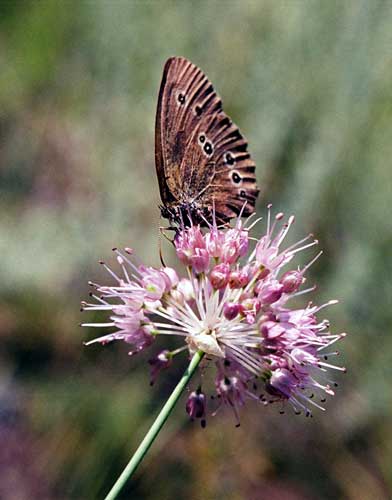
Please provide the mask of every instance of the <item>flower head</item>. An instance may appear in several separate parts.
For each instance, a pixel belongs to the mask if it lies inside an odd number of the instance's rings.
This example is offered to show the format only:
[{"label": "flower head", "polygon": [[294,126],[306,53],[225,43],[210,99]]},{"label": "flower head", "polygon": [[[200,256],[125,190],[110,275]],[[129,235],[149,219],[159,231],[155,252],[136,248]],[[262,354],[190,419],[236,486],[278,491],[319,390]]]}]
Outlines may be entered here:
[{"label": "flower head", "polygon": [[[176,351],[163,350],[150,360],[153,383],[160,371],[169,367],[174,357],[184,351],[191,354],[202,350],[206,355],[204,363],[215,362],[216,368],[214,401],[218,401],[215,413],[222,403],[232,407],[238,419],[238,409],[250,398],[265,404],[278,402],[283,406],[289,403],[295,411],[311,415],[311,407],[323,408],[319,403],[325,401],[325,395],[333,395],[333,385],[325,375],[328,369],[345,370],[326,361],[338,352],[324,352],[345,334],[330,334],[328,321],[317,319],[319,311],[336,300],[318,307],[310,303],[303,309],[289,308],[290,299],[315,289],[301,290],[308,269],[321,253],[312,258],[303,268],[286,269],[296,254],[317,244],[312,235],[285,249],[282,244],[295,218],[290,216],[285,223],[283,214],[279,213],[272,224],[269,205],[266,233],[257,240],[254,250],[250,251],[250,231],[258,221],[244,225],[239,219],[234,227],[220,229],[215,223],[205,230],[195,224],[178,232],[174,240],[175,251],[184,268],[182,276],[170,267],[154,268],[134,264],[130,248],[124,252],[114,249],[122,273],[118,274],[102,263],[116,282],[111,286],[92,285],[98,292],[92,295],[95,302],[82,304],[84,310],[102,310],[110,312],[110,322],[85,324],[92,327],[114,328],[114,332],[97,338],[86,344],[123,340],[131,346],[130,354],[135,354],[151,346],[158,335],[175,336],[183,341]],[[190,416],[205,421],[207,399],[200,387],[191,393],[185,408]]]}]

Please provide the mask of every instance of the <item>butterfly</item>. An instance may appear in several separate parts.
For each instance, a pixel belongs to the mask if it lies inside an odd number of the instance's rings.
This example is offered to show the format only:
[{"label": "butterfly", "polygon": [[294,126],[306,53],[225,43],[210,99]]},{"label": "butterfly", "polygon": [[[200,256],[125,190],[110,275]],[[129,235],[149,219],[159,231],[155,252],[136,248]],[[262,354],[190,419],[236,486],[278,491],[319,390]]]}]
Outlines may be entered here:
[{"label": "butterfly", "polygon": [[205,225],[215,219],[220,223],[226,223],[237,215],[248,216],[254,212],[255,204],[259,191],[256,184],[255,165],[247,149],[247,143],[238,128],[225,113],[222,108],[222,102],[206,75],[190,61],[182,57],[170,57],[165,64],[159,93],[156,117],[155,144],[155,163],[162,203],[161,214],[174,226],[197,224]]}]

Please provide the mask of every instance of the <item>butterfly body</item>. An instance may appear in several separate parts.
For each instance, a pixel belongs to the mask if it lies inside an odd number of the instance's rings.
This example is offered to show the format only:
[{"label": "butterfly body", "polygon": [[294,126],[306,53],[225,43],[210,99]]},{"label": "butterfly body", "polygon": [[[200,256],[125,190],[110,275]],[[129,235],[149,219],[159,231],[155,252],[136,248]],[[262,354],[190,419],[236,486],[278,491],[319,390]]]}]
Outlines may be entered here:
[{"label": "butterfly body", "polygon": [[159,94],[156,122],[155,159],[162,203],[161,214],[175,226],[195,223],[204,225],[212,220],[214,213],[218,222],[227,222],[241,212],[245,215],[253,213],[258,191],[255,178],[255,166],[247,150],[247,143],[237,128],[223,111],[221,101],[210,82],[203,72],[189,61],[180,57],[173,57],[166,62]]},{"label": "butterfly body", "polygon": [[192,223],[204,225],[206,221],[212,220],[213,212],[209,207],[203,207],[193,202],[183,201],[185,202],[175,202],[172,206],[164,205],[160,207],[162,217],[166,218],[173,224],[177,224],[186,226],[190,226]]}]

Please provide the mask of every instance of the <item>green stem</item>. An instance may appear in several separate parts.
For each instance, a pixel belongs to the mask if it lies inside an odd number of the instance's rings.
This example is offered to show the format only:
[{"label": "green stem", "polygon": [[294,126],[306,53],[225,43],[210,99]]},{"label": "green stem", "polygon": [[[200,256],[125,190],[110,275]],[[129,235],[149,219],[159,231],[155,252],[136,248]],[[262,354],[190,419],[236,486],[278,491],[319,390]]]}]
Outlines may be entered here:
[{"label": "green stem", "polygon": [[119,477],[106,497],[105,500],[114,500],[126,482],[135,471],[149,449],[171,412],[195,371],[204,355],[203,351],[197,351],[194,355],[184,374],[163,407],[141,443],[129,462]]}]

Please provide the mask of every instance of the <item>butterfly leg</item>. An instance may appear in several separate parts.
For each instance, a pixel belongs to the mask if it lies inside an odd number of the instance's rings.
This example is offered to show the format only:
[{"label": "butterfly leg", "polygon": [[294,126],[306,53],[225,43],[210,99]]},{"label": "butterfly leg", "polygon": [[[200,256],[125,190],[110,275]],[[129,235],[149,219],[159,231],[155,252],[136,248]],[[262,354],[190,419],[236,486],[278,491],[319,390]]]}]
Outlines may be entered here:
[{"label": "butterfly leg", "polygon": [[159,253],[161,264],[165,267],[167,266],[166,265],[163,258],[162,245],[162,235],[168,241],[173,244],[174,239],[173,241],[168,235],[167,237],[166,231],[171,230],[176,231],[176,228],[172,227],[166,227],[160,226],[159,229]]},{"label": "butterfly leg", "polygon": [[170,226],[168,227],[160,226],[159,229],[160,235],[161,235],[167,239],[170,243],[173,243],[174,240],[167,236],[166,231],[172,231],[177,232],[178,230],[178,228]]}]

